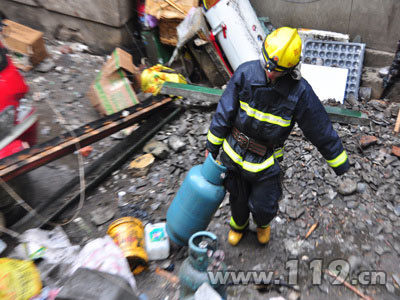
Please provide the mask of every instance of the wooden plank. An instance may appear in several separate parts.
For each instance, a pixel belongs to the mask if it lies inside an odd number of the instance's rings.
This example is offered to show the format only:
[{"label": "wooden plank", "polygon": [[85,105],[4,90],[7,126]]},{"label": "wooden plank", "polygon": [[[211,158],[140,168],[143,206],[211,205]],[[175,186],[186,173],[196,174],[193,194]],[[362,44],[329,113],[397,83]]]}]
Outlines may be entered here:
[{"label": "wooden plank", "polygon": [[395,133],[399,133],[400,127],[400,107],[399,110],[395,125],[394,130]]},{"label": "wooden plank", "polygon": [[75,135],[76,137],[69,136],[68,134],[64,135],[64,139],[55,139],[52,145],[45,143],[36,147],[22,151],[6,159],[0,161],[0,177],[6,181],[19,175],[29,171],[55,160],[76,150],[76,145],[83,147],[93,143],[118,131],[134,124],[143,119],[153,111],[172,101],[172,98],[166,98],[159,101],[153,101],[145,105],[139,105],[132,107],[131,112],[128,116],[123,116],[121,112],[112,115],[93,122],[99,126],[91,126],[92,122],[74,131],[76,133],[81,133]]},{"label": "wooden plank", "polygon": [[[223,89],[217,89],[193,85],[183,84],[178,83],[166,82],[163,86],[161,92],[165,94],[179,96],[202,101],[214,103],[218,103],[223,93]],[[370,125],[370,121],[367,115],[363,113],[358,111],[325,105],[324,107],[328,114],[332,122],[335,122],[347,124],[352,124],[366,126]]]}]

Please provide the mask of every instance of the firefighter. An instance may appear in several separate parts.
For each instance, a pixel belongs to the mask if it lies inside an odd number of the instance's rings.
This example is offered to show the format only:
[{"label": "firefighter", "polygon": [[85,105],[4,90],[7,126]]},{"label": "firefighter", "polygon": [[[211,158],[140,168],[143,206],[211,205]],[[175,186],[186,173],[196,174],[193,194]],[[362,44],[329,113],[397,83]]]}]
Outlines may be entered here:
[{"label": "firefighter", "polygon": [[222,146],[221,162],[229,169],[225,184],[230,194],[231,215],[228,242],[234,246],[238,244],[248,226],[250,212],[257,227],[257,238],[260,244],[268,243],[270,236],[270,223],[278,212],[278,201],[282,193],[279,162],[283,157],[283,146],[295,124],[299,126],[307,139],[313,143],[338,176],[349,170],[349,161],[340,139],[333,128],[328,116],[320,101],[307,81],[302,78],[298,67],[301,50],[301,40],[296,29],[283,26],[267,36],[262,46],[260,60],[246,62],[240,65],[229,82],[219,102],[216,112],[213,116],[207,137],[206,156],[210,153],[216,158]]}]

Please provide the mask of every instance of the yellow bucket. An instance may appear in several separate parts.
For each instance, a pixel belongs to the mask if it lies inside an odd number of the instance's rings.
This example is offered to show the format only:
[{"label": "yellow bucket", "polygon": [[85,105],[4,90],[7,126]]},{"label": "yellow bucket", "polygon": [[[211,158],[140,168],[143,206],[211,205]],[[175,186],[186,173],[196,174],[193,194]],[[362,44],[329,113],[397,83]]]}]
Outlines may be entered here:
[{"label": "yellow bucket", "polygon": [[111,223],[106,233],[111,236],[113,240],[120,248],[128,261],[133,274],[138,274],[148,267],[148,257],[146,252],[144,248],[144,230],[142,222],[139,219],[131,217],[125,217],[118,219]]}]

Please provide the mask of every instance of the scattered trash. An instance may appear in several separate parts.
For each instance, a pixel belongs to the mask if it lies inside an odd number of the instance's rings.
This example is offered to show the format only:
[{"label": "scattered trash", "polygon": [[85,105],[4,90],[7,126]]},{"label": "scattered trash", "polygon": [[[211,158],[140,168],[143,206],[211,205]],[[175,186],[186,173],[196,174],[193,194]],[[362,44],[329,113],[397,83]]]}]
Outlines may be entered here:
[{"label": "scattered trash", "polygon": [[19,237],[20,243],[15,249],[15,253],[13,257],[30,260],[35,260],[40,258],[50,264],[67,263],[73,263],[80,249],[80,245],[71,245],[68,237],[61,227],[59,226],[50,231],[37,228],[27,230]]},{"label": "scattered trash", "polygon": [[5,300],[28,299],[40,293],[42,285],[39,272],[33,262],[8,258],[0,258],[0,299]]},{"label": "scattered trash", "polygon": [[67,300],[82,299],[83,295],[85,300],[138,300],[137,291],[132,289],[128,282],[118,273],[111,274],[87,268],[78,268],[63,286],[57,296],[56,300]]},{"label": "scattered trash", "polygon": [[144,229],[145,241],[145,247],[149,260],[160,260],[168,258],[170,248],[169,241],[165,226],[166,226],[165,222],[160,223],[152,224],[147,224]]},{"label": "scattered trash", "polygon": [[[109,59],[103,67],[101,72],[98,74],[87,95],[95,109],[104,115],[109,115],[122,110],[126,108],[139,103],[139,100],[134,91],[140,89],[140,70],[133,64],[131,55],[119,48],[116,48]],[[132,74],[134,79],[133,85],[132,86],[128,78],[128,74]]]},{"label": "scattered trash", "polygon": [[135,275],[140,273],[146,269],[148,265],[148,257],[146,252],[144,248],[144,232],[142,223],[139,219],[131,217],[124,217],[114,221],[114,222],[110,224],[107,233],[114,241],[117,246],[119,246],[123,254],[127,259],[129,263],[131,269]]},{"label": "scattered trash", "polygon": [[175,285],[179,283],[179,278],[176,276],[165,270],[161,269],[158,266],[155,271],[156,274],[161,276],[165,278],[170,282]]},{"label": "scattered trash", "polygon": [[305,239],[307,239],[313,232],[317,227],[318,226],[318,222],[314,224],[310,227],[310,228],[306,235],[305,234]]},{"label": "scattered trash", "polygon": [[169,263],[167,266],[163,267],[164,270],[169,272],[173,272],[175,268],[175,264],[173,263]]},{"label": "scattered trash", "polygon": [[114,243],[110,236],[106,235],[106,236],[91,241],[82,248],[72,265],[70,272],[71,275],[80,268],[85,268],[122,276],[127,281],[134,292],[137,293],[137,289],[135,279],[130,270],[128,262],[120,248]]},{"label": "scattered trash", "polygon": [[126,199],[126,193],[125,191],[122,191],[118,192],[118,205],[120,208],[125,206],[129,204],[129,203]]},{"label": "scattered trash", "polygon": [[158,64],[150,68],[144,70],[141,75],[141,88],[144,93],[151,93],[156,96],[160,91],[164,82],[168,81],[171,82],[183,83],[187,83],[186,79],[182,75],[177,73],[172,69],[159,64]]},{"label": "scattered trash", "polygon": [[42,32],[33,29],[10,20],[2,20],[5,25],[3,30],[4,44],[15,55],[12,55],[13,61],[16,67],[24,71],[28,71],[38,64],[48,56],[45,46]]},{"label": "scattered trash", "polygon": [[202,165],[198,165],[191,168],[171,204],[167,212],[167,224],[166,228],[170,239],[178,245],[183,246],[187,245],[190,237],[197,232],[206,229],[219,206],[223,200],[225,195],[225,190],[223,183],[225,177],[226,167],[214,160],[213,155],[208,155],[205,161]]},{"label": "scattered trash", "polygon": [[79,153],[84,157],[88,157],[93,150],[93,147],[91,146],[88,146],[84,147],[80,149],[79,148]]}]

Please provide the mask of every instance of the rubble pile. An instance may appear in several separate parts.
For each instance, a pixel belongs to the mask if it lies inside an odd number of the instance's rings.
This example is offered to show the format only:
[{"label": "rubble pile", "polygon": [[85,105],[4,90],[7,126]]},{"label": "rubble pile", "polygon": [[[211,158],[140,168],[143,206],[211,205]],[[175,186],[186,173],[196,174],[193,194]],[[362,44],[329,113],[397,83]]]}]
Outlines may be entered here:
[{"label": "rubble pile", "polygon": [[[400,247],[398,230],[400,226],[400,174],[399,170],[400,160],[392,152],[392,146],[400,145],[400,138],[392,135],[392,127],[385,124],[394,124],[399,104],[374,100],[369,102],[357,104],[361,111],[367,112],[373,121],[371,126],[342,125],[337,123],[332,124],[341,137],[350,158],[352,167],[346,175],[338,178],[326,163],[315,147],[306,141],[300,129],[295,128],[285,145],[283,191],[279,215],[274,222],[272,240],[268,247],[254,249],[260,256],[243,257],[247,246],[232,249],[224,240],[227,233],[230,214],[227,197],[215,215],[209,229],[221,237],[227,256],[226,260],[228,267],[237,268],[238,258],[243,260],[241,267],[251,269],[260,264],[262,270],[278,270],[281,275],[286,274],[283,267],[289,257],[298,257],[308,261],[317,258],[325,259],[327,263],[335,258],[349,259],[354,256],[371,270],[379,270],[383,268],[390,274],[396,274],[400,259]],[[147,221],[162,221],[168,207],[184,178],[187,171],[194,165],[203,163],[207,128],[213,113],[196,109],[188,109],[182,117],[157,134],[155,138],[169,154],[166,158],[158,157],[147,176],[142,178],[131,178],[127,166],[106,182],[100,191],[116,193],[120,189],[127,190],[131,207],[136,211],[143,211],[141,216]],[[305,297],[326,292],[326,284],[318,288],[305,284],[302,291]],[[377,141],[367,147],[360,142],[364,136],[375,136]],[[235,287],[227,290],[236,290],[238,300],[247,293],[249,288]],[[302,241],[310,227],[315,223],[319,224],[314,233],[304,243]],[[392,291],[396,285],[388,276],[387,292]],[[370,293],[375,289],[381,288],[372,286],[367,288]],[[303,280],[307,281],[307,274],[303,271]],[[97,195],[93,195],[90,199],[97,199]],[[375,293],[383,293],[379,289]]]}]

